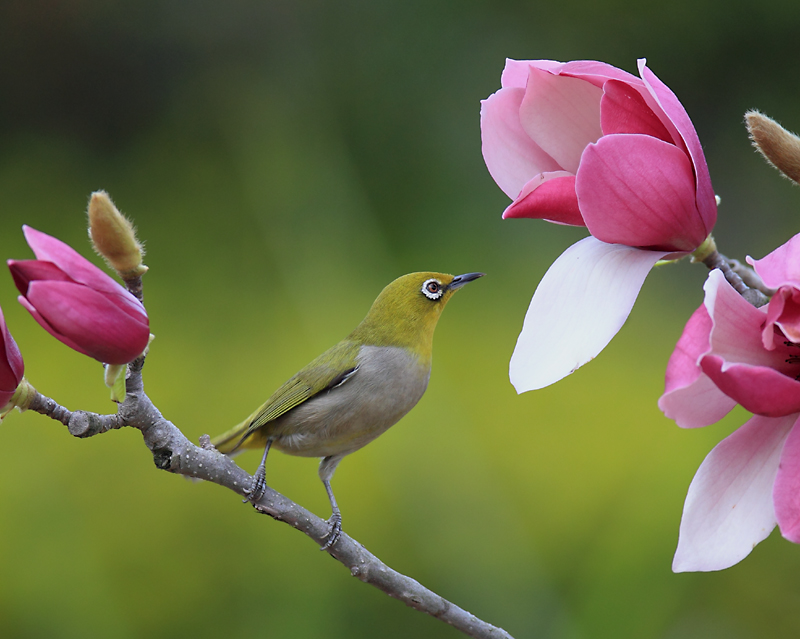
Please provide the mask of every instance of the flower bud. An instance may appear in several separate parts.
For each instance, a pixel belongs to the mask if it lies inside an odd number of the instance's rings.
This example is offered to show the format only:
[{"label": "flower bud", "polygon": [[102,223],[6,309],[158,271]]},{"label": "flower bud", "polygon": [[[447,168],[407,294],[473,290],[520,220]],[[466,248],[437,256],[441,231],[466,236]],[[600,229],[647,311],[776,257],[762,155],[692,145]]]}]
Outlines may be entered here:
[{"label": "flower bud", "polygon": [[783,175],[796,183],[800,184],[800,138],[785,129],[775,121],[761,113],[754,110],[746,113],[745,118],[747,126],[753,145],[771,165],[780,171]]},{"label": "flower bud", "polygon": [[18,299],[45,330],[71,348],[107,364],[126,364],[141,355],[149,342],[150,334],[147,314],[141,302],[106,274],[62,241],[24,225],[23,230],[27,241],[36,256],[36,260],[9,260],[8,265],[15,283],[21,294]]},{"label": "flower bud", "polygon": [[16,343],[7,328],[1,308],[0,310],[0,410],[7,405],[12,399],[23,378],[24,372],[24,362]]},{"label": "flower bud", "polygon": [[640,78],[602,62],[582,60],[563,63],[546,60],[507,60],[501,79],[501,89],[481,103],[482,150],[488,170],[502,190],[515,201],[503,212],[503,218],[539,218],[562,224],[583,226],[601,242],[651,250],[691,252],[701,244],[716,225],[717,209],[707,165],[694,125],[677,97],[647,66],[643,58],[638,63]]},{"label": "flower bud", "polygon": [[109,266],[118,272],[123,279],[128,279],[140,276],[147,271],[147,267],[142,264],[143,248],[137,239],[133,225],[116,207],[106,192],[98,191],[92,194],[88,207],[89,233],[95,251],[105,259]]}]

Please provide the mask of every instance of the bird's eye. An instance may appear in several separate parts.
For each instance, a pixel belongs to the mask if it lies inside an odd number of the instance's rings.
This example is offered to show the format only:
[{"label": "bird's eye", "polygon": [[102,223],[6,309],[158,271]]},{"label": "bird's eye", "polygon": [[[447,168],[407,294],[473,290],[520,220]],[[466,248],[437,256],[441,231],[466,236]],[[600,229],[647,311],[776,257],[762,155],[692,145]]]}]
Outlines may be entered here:
[{"label": "bird's eye", "polygon": [[422,288],[422,292],[428,299],[435,300],[439,299],[443,294],[443,288],[440,282],[435,279],[429,279],[424,282]]}]

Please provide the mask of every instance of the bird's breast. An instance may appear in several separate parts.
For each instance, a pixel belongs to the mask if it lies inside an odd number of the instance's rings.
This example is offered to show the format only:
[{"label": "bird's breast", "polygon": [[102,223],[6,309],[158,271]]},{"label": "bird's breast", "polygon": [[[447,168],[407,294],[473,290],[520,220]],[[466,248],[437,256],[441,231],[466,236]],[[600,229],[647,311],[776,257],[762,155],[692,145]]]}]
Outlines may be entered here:
[{"label": "bird's breast", "polygon": [[358,370],[341,385],[317,395],[275,420],[270,436],[274,438],[274,446],[290,454],[305,456],[322,456],[345,454],[355,451],[379,436],[398,421],[415,406],[426,390],[430,374],[430,360],[424,361],[406,349],[397,347],[361,346],[357,360]]}]

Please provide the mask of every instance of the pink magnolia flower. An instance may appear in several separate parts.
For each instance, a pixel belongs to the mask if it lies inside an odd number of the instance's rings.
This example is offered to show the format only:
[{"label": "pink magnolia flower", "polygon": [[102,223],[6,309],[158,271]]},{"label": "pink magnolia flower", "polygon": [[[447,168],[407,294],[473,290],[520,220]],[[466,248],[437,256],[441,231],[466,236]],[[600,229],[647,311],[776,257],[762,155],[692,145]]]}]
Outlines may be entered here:
[{"label": "pink magnolia flower", "polygon": [[24,225],[23,231],[29,245],[38,259],[21,261],[9,260],[8,264],[16,285],[20,292],[19,301],[42,327],[67,346],[107,364],[126,364],[140,355],[147,345],[149,338],[149,320],[142,304],[124,288],[66,244],[57,239]]},{"label": "pink magnolia flower", "polygon": [[4,407],[12,398],[24,375],[24,362],[16,343],[8,330],[3,314],[0,308],[0,410]]},{"label": "pink magnolia flower", "polygon": [[573,245],[551,266],[534,295],[511,362],[511,380],[519,392],[543,387],[559,380],[596,356],[624,324],[645,278],[655,262],[669,254],[684,254],[697,248],[710,233],[716,220],[716,203],[705,159],[694,127],[676,96],[639,60],[640,78],[602,62],[588,61],[569,62],[508,60],[502,76],[502,88],[482,103],[481,124],[484,158],[492,178],[513,201],[502,216],[539,218],[562,224],[586,226],[592,236]]},{"label": "pink magnolia flower", "polygon": [[711,271],[705,286],[705,302],[690,318],[667,367],[665,392],[659,401],[660,408],[683,428],[701,427],[718,421],[738,403],[755,415],[713,449],[701,465],[690,486],[685,504],[673,568],[676,572],[722,570],[740,561],[778,525],[784,538],[800,544],[800,234],[761,260],[748,260],[767,286],[778,290],[766,307],[754,308],[729,285],[720,271]]}]

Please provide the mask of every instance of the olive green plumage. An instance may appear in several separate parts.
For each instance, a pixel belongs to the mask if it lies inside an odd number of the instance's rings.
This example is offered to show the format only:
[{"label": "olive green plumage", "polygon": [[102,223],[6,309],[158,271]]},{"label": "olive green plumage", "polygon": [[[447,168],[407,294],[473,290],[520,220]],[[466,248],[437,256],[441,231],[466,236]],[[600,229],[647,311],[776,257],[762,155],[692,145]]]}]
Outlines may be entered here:
[{"label": "olive green plumage", "polygon": [[264,458],[255,475],[249,501],[258,501],[265,487],[263,465],[271,446],[293,455],[322,457],[319,474],[328,493],[332,508],[331,529],[325,548],[331,546],[339,535],[341,518],[329,483],[337,465],[342,458],[369,443],[403,417],[419,400],[426,389],[430,373],[433,333],[444,306],[458,288],[483,274],[471,273],[455,277],[443,273],[425,272],[406,275],[390,283],[379,295],[365,318],[349,336],[316,358],[285,383],[256,411],[241,423],[211,442],[222,452],[229,453],[239,448],[265,447]]}]

